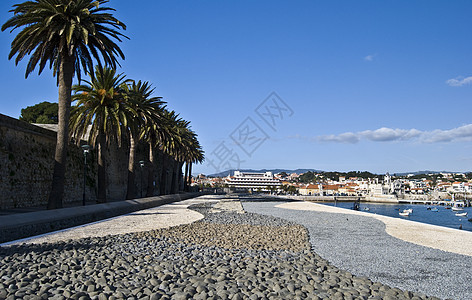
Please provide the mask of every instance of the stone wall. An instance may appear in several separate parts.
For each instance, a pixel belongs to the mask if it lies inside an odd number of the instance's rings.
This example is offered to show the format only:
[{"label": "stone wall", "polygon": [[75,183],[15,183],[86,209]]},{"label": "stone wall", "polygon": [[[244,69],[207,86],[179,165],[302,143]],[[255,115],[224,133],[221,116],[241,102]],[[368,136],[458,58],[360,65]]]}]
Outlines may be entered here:
[{"label": "stone wall", "polygon": [[[43,206],[47,205],[48,196],[51,188],[56,136],[54,131],[43,128],[0,114],[0,209],[7,209],[25,207]],[[126,195],[127,183],[128,153],[126,142],[121,149],[115,143],[108,147],[106,156],[107,168],[107,196],[110,201],[124,200]],[[84,159],[82,149],[70,143],[68,152],[65,183],[64,205],[82,201],[83,187]],[[97,177],[96,151],[92,150],[89,154],[87,160],[86,187],[86,200],[96,200]],[[136,197],[140,197],[142,181],[143,196],[146,192],[147,184],[147,174],[149,163],[144,168],[136,167]],[[159,195],[159,184],[163,170],[161,165],[163,154],[156,151],[155,181],[156,185],[153,195]],[[147,145],[139,144],[136,156],[136,162],[142,160],[147,161]],[[177,171],[181,178],[181,170],[168,170],[167,191],[170,191],[170,186],[173,171]],[[169,161],[166,165],[170,167],[173,163]],[[47,127],[53,129],[54,125]]]},{"label": "stone wall", "polygon": [[[55,132],[0,114],[0,209],[39,206],[46,205],[51,187],[54,158],[56,136]],[[81,201],[83,192],[83,151],[75,145],[70,145],[67,160],[65,184],[64,203]],[[95,182],[93,172],[96,168],[92,161],[89,165],[87,174],[86,197],[90,199],[95,199]]]}]

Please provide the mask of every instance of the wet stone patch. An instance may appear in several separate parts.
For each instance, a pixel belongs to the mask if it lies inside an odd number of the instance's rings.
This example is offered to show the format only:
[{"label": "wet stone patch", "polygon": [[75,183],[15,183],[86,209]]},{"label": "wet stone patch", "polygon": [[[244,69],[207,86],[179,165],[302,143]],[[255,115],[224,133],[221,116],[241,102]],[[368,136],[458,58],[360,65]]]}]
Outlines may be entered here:
[{"label": "wet stone patch", "polygon": [[364,277],[356,277],[331,265],[311,250],[307,230],[303,227],[278,218],[246,213],[245,214],[228,212],[211,214],[207,208],[202,206],[206,216],[203,220],[191,224],[141,233],[119,235],[48,244],[14,246],[0,248],[0,299],[210,299],[433,299],[423,295],[401,290],[374,282]]}]

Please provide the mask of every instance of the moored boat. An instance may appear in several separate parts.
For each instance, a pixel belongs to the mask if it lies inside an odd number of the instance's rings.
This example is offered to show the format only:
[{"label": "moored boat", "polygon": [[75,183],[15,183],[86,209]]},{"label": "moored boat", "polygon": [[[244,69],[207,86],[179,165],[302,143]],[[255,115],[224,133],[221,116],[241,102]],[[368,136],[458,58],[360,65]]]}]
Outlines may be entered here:
[{"label": "moored boat", "polygon": [[463,217],[461,216],[467,216],[468,213],[467,212],[463,212],[461,213],[457,213],[454,215],[459,216]]},{"label": "moored boat", "polygon": [[399,215],[402,216],[409,216],[411,212],[408,210],[404,210],[403,212],[399,212]]},{"label": "moored boat", "polygon": [[465,203],[462,201],[453,201],[452,204],[453,202],[452,210],[455,211],[460,211],[464,210]]}]

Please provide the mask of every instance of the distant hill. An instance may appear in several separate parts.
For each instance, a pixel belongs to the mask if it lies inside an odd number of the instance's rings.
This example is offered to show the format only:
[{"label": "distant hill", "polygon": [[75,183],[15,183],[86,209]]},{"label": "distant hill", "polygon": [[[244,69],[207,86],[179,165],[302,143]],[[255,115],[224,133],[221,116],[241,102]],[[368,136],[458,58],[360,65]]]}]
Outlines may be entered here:
[{"label": "distant hill", "polygon": [[425,171],[407,172],[399,173],[395,173],[396,176],[404,176],[412,174],[415,175],[433,174],[446,173],[459,173],[457,172],[443,171],[439,171],[423,170]]},{"label": "distant hill", "polygon": [[[286,172],[288,174],[295,173],[300,174],[305,173],[309,171],[317,173],[327,172],[322,170],[310,169],[298,169],[294,170],[282,169],[262,169],[258,170],[250,169],[241,169],[238,171],[245,172],[258,172],[256,173],[272,172],[273,174],[277,174],[282,172]],[[425,171],[408,172],[398,173],[394,173],[397,176],[405,176],[410,174],[417,175],[431,174],[448,173],[456,173],[458,172],[443,171],[439,171],[423,170]],[[210,177],[226,177],[229,173],[233,176],[235,169],[232,169],[221,172],[208,175]],[[466,173],[468,172],[463,172]]]},{"label": "distant hill", "polygon": [[[303,173],[310,171],[318,173],[319,172],[324,172],[320,170],[310,169],[298,169],[294,170],[282,169],[262,169],[258,170],[248,169],[239,169],[239,171],[244,172],[254,172],[258,173],[271,172],[274,174],[277,174],[282,172],[286,172],[287,174],[294,173],[300,174]],[[228,170],[221,172],[217,173],[208,175],[210,177],[224,177],[228,176],[229,172],[232,176],[234,173],[235,169],[230,169],[232,170]]]}]

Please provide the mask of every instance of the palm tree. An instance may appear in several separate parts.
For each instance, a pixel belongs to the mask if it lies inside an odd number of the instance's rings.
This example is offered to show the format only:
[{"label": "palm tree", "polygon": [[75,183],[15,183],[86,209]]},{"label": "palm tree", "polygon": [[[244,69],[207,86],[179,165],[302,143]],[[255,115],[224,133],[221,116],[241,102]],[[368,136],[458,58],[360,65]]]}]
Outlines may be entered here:
[{"label": "palm tree", "polygon": [[162,152],[161,171],[159,190],[161,195],[164,195],[168,193],[168,173],[169,163],[176,152],[179,145],[179,140],[178,123],[183,121],[175,111],[164,110],[164,117],[166,121],[166,131],[168,135],[166,139],[161,141],[159,147]]},{"label": "palm tree", "polygon": [[178,190],[178,179],[180,175],[184,160],[185,160],[185,154],[187,151],[191,136],[190,134],[191,132],[189,129],[190,122],[185,120],[181,120],[177,121],[176,126],[175,145],[171,152],[174,160],[172,181],[171,184],[171,192],[175,194]]},{"label": "palm tree", "polygon": [[[124,94],[124,88],[129,80],[126,80],[123,74],[116,74],[115,69],[103,68],[97,65],[95,73],[90,82],[85,80],[83,85],[75,85],[73,89],[75,93],[73,99],[77,101],[71,117],[71,134],[75,139],[77,144],[88,132],[88,141],[93,146],[97,145],[98,149],[98,194],[97,196],[98,202],[106,202],[106,177],[105,146],[114,140],[121,146],[122,134],[128,124],[138,114],[127,104]],[[91,124],[90,131],[88,131]]]},{"label": "palm tree", "polygon": [[125,24],[113,17],[109,11],[115,11],[111,8],[102,6],[108,0],[34,0],[14,5],[11,11],[14,15],[2,26],[2,32],[8,28],[12,31],[18,28],[23,28],[14,39],[11,45],[9,60],[16,55],[15,63],[18,64],[26,55],[30,56],[26,69],[25,78],[34,70],[39,62],[39,75],[48,64],[53,70],[53,75],[57,77],[57,84],[59,88],[58,99],[59,106],[58,115],[58,128],[52,186],[48,201],[48,209],[61,208],[62,204],[67,149],[68,143],[68,126],[70,113],[72,81],[75,73],[80,83],[81,75],[81,69],[87,73],[92,72],[95,60],[101,66],[101,57],[106,65],[116,68],[118,56],[124,59],[124,54],[113,40],[121,41],[121,37],[128,38],[117,31],[126,28]]},{"label": "palm tree", "polygon": [[[162,152],[164,149],[164,147],[172,134],[172,130],[171,121],[167,118],[168,112],[165,107],[162,107],[161,113],[162,115],[162,119],[158,119],[143,127],[142,137],[148,145],[148,155],[149,163],[147,183],[147,187],[146,196],[150,197],[154,195],[155,172],[156,160],[156,154],[155,149],[157,148]],[[160,182],[160,176],[158,176],[159,180]]]},{"label": "palm tree", "polygon": [[196,133],[195,136],[190,140],[190,144],[188,148],[188,150],[185,155],[186,169],[186,171],[184,185],[186,191],[189,191],[189,187],[191,183],[191,179],[192,165],[194,163],[202,163],[204,160],[204,152],[197,138]]},{"label": "palm tree", "polygon": [[162,105],[166,102],[161,101],[162,97],[152,97],[154,90],[149,82],[133,81],[133,82],[125,86],[126,91],[127,103],[132,109],[136,113],[136,117],[133,122],[129,122],[127,127],[128,131],[130,146],[129,152],[128,173],[128,182],[126,199],[132,199],[136,197],[135,186],[136,147],[141,139],[143,138],[146,132],[145,128],[149,126],[159,126],[158,124],[163,122],[163,109]]},{"label": "palm tree", "polygon": [[[187,185],[188,187],[188,181],[191,177],[191,171],[192,163],[197,162],[202,162],[204,158],[203,151],[198,141],[196,133],[190,128],[190,122],[180,119],[176,123],[176,143],[175,147],[172,152],[175,160],[180,163],[175,171],[175,173],[182,169],[183,163],[186,163],[186,167],[184,179],[184,189],[188,190]],[[173,189],[175,193],[176,187],[174,184]],[[173,174],[177,176],[178,174]]]}]

